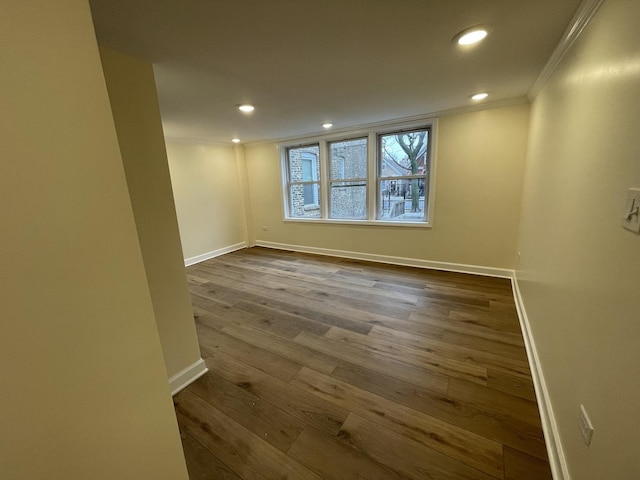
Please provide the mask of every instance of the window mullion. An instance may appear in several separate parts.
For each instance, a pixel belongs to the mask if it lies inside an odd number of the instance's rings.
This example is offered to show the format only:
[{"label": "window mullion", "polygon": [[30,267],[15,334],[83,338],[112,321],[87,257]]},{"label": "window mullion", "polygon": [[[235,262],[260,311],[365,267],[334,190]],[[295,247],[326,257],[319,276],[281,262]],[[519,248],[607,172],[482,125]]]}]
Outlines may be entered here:
[{"label": "window mullion", "polygon": [[290,191],[291,179],[288,152],[285,147],[281,146],[280,148],[281,162],[281,167],[284,174],[282,177],[281,190],[284,196],[283,201],[283,209],[285,218],[291,216],[290,195]]},{"label": "window mullion", "polygon": [[330,184],[337,183],[346,183],[361,182],[366,183],[368,180],[368,178],[363,177],[360,177],[356,178],[348,178],[334,179],[328,180]]},{"label": "window mullion", "polygon": [[330,193],[328,177],[328,172],[330,171],[329,160],[327,150],[327,144],[326,140],[319,140],[319,147],[320,179],[321,219],[327,219],[329,216],[329,197]]},{"label": "window mullion", "polygon": [[367,219],[370,221],[374,221],[377,217],[377,200],[379,187],[376,182],[377,170],[376,160],[377,158],[377,141],[375,132],[370,132],[368,136],[367,149],[367,157],[368,165],[367,172],[368,176],[367,181],[367,210],[368,214]]},{"label": "window mullion", "polygon": [[[426,125],[399,125],[382,129],[354,132],[354,136],[336,135],[310,139],[310,144],[297,144],[281,148],[283,162],[282,166],[286,173],[283,177],[284,209],[286,218],[314,219],[331,221],[358,220],[388,224],[395,222],[399,225],[422,221],[431,226],[433,211],[435,157],[434,142],[436,125],[435,120]],[[415,152],[416,140],[420,142],[420,150]],[[385,203],[380,202],[384,192]],[[366,143],[366,153],[362,150]],[[407,149],[410,144],[412,153]]]}]

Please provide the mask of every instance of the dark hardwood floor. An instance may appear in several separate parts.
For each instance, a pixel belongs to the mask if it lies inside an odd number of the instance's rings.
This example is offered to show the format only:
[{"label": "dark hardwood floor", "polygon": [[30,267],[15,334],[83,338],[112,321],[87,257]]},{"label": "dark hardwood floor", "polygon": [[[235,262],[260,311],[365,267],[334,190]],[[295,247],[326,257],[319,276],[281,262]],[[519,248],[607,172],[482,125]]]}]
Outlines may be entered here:
[{"label": "dark hardwood floor", "polygon": [[542,480],[551,478],[529,367],[508,280],[371,263],[258,248],[250,248],[209,260],[187,269],[201,351],[210,372],[174,397],[190,479],[343,479]]}]

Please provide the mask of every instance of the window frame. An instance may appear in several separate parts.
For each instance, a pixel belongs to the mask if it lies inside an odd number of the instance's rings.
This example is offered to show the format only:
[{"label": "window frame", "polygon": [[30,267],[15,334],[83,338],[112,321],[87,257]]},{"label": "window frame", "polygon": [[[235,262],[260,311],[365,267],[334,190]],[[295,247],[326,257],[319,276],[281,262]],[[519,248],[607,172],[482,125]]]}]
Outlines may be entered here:
[{"label": "window frame", "polygon": [[[377,155],[375,160],[376,166],[376,209],[375,216],[378,221],[393,223],[409,223],[411,222],[399,222],[392,220],[385,220],[381,218],[380,197],[381,199],[381,185],[383,181],[392,181],[424,179],[426,194],[424,197],[424,206],[423,216],[424,220],[412,223],[429,223],[430,215],[430,200],[429,196],[431,189],[430,180],[432,168],[432,155],[433,131],[431,125],[418,127],[394,129],[377,132],[376,139],[376,145]],[[398,134],[422,131],[428,131],[426,153],[428,165],[424,174],[412,175],[401,175],[391,176],[382,174],[382,137]]]},{"label": "window frame", "polygon": [[[308,152],[301,152],[302,171],[302,175],[304,179],[304,163],[309,161],[310,167],[311,180],[303,180],[299,182],[289,182],[289,184],[299,184],[305,186],[309,185],[311,186],[316,185],[320,186],[319,170],[320,170],[319,156]],[[303,195],[304,201],[303,208],[306,209],[314,207],[319,207],[320,203],[319,199],[321,196],[319,190],[312,189],[313,203],[306,203],[306,191],[303,191]]]},{"label": "window frame", "polygon": [[[295,223],[336,224],[431,228],[434,223],[437,155],[438,119],[433,117],[417,117],[411,120],[388,122],[350,129],[345,129],[328,134],[293,138],[278,143],[281,166],[281,197],[283,201],[283,221]],[[381,172],[378,138],[384,135],[414,130],[429,129],[428,160],[429,164],[425,181],[425,204],[424,221],[401,221],[379,219],[380,182]],[[342,219],[330,217],[330,171],[329,144],[342,141],[357,140],[355,139],[367,138],[367,180],[366,185],[367,219]],[[292,148],[301,148],[316,145],[320,148],[318,157],[320,173],[320,217],[291,217],[290,201],[288,151]]]},{"label": "window frame", "polygon": [[[326,140],[327,156],[327,170],[328,186],[327,190],[328,198],[327,220],[350,221],[348,220],[358,221],[369,220],[370,212],[369,198],[370,194],[369,174],[371,167],[369,160],[370,140],[367,134],[338,140]],[[365,177],[354,177],[338,179],[333,179],[331,174],[332,168],[332,161],[331,148],[332,144],[358,140],[365,140],[366,158],[366,167],[367,173]],[[332,189],[334,183],[355,183],[357,182],[364,182],[365,194],[366,216],[362,218],[342,218],[332,217]],[[342,163],[343,177],[345,168],[343,157]]]},{"label": "window frame", "polygon": [[[320,146],[318,142],[309,142],[304,144],[285,147],[283,155],[283,167],[285,170],[285,211],[289,219],[304,220],[317,220],[321,219],[323,214],[322,205],[324,198],[321,179],[322,173],[322,163]],[[314,170],[314,163],[317,163],[318,179],[306,181],[304,180],[291,180],[291,172],[289,160],[289,150],[308,148],[311,147],[318,147],[318,154],[315,161],[311,160],[312,166],[311,170],[313,178]],[[320,212],[320,217],[298,217],[292,216],[293,207],[291,203],[292,186],[302,186],[304,195],[304,187],[308,185],[318,185],[318,192],[319,202],[315,204],[311,204],[303,203],[303,210],[314,210],[318,209]],[[308,152],[301,152],[301,162],[305,160],[302,156]]]}]

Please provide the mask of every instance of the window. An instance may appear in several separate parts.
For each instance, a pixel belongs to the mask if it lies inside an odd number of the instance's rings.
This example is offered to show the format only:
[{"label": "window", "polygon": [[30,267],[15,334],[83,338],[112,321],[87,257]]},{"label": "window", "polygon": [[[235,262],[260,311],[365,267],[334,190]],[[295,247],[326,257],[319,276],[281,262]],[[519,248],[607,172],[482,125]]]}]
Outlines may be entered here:
[{"label": "window", "polygon": [[289,200],[289,216],[300,218],[320,218],[320,184],[319,149],[318,145],[307,146],[287,149],[288,194]]},{"label": "window", "polygon": [[367,138],[354,139],[329,143],[330,182],[330,218],[343,219],[367,219]]},{"label": "window", "polygon": [[423,222],[427,220],[425,200],[428,196],[428,161],[429,129],[420,129],[410,131],[387,133],[378,136],[379,187],[378,218],[386,221]]},{"label": "window", "polygon": [[282,145],[283,185],[285,200],[285,219],[307,221],[427,226],[431,225],[431,217],[434,176],[433,142],[436,120],[428,119],[416,125],[397,125],[319,137],[307,145]]},{"label": "window", "polygon": [[318,195],[318,161],[317,154],[307,151],[301,151],[302,171],[302,180],[305,182],[313,182],[311,183],[303,183],[304,193],[304,207],[314,209],[319,208]]}]

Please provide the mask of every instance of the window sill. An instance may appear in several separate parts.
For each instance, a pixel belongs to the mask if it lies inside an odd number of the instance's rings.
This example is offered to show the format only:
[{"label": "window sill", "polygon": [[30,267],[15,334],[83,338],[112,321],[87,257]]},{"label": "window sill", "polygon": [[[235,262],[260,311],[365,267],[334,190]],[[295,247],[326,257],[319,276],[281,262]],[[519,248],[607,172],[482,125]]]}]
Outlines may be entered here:
[{"label": "window sill", "polygon": [[318,219],[296,218],[284,218],[285,223],[327,224],[338,225],[378,226],[379,227],[402,227],[425,228],[432,228],[432,224],[428,222],[402,222],[392,221],[370,220],[350,220],[328,219]]}]

